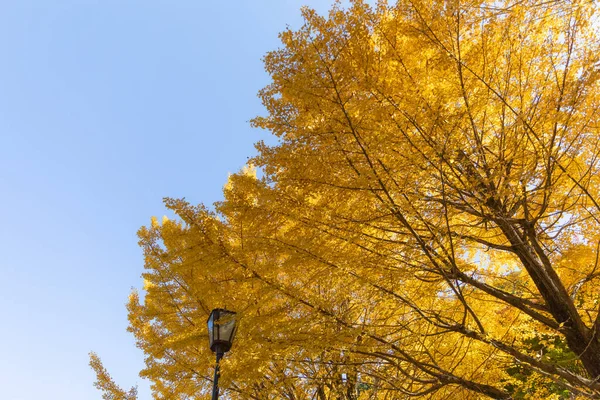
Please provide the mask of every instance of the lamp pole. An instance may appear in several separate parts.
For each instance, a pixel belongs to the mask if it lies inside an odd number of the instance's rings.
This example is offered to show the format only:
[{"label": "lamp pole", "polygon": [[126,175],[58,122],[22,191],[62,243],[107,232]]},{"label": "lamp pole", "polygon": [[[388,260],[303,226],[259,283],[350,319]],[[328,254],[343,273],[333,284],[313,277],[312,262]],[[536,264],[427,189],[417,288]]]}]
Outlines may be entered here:
[{"label": "lamp pole", "polygon": [[220,361],[222,358],[224,354],[224,352],[219,350],[216,351],[216,360],[214,376],[213,387],[212,396],[212,400],[218,400],[219,394],[219,388],[218,383],[220,375]]},{"label": "lamp pole", "polygon": [[216,360],[213,385],[212,400],[218,400],[219,394],[219,388],[218,383],[220,375],[220,362],[226,352],[230,350],[236,331],[236,313],[225,309],[213,309],[207,321],[208,326],[210,349],[216,353]]}]

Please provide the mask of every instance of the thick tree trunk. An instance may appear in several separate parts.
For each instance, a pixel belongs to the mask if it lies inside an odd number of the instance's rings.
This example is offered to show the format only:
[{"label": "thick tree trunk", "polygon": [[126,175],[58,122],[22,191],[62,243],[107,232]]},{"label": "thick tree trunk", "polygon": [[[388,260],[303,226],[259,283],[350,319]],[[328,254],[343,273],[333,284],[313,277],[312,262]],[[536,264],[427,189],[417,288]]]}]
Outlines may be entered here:
[{"label": "thick tree trunk", "polygon": [[563,284],[537,240],[533,226],[520,229],[516,223],[500,217],[496,222],[506,237],[512,245],[514,250],[535,284],[540,294],[545,301],[551,316],[562,326],[558,329],[564,336],[568,346],[580,359],[584,367],[592,379],[600,377],[600,343],[595,331],[585,325]]}]

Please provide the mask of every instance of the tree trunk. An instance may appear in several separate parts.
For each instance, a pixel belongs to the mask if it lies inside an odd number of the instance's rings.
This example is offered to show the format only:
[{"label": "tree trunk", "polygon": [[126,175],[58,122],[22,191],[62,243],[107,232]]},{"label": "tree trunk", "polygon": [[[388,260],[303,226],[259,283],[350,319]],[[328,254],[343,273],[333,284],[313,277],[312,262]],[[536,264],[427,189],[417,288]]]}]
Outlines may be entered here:
[{"label": "tree trunk", "polygon": [[552,267],[550,261],[539,244],[533,226],[526,226],[521,230],[515,223],[499,216],[496,222],[506,237],[512,245],[515,252],[532,279],[545,302],[551,315],[562,326],[558,329],[564,336],[568,346],[580,359],[585,369],[593,380],[600,376],[600,344],[594,331],[584,324],[573,302],[558,275]]}]

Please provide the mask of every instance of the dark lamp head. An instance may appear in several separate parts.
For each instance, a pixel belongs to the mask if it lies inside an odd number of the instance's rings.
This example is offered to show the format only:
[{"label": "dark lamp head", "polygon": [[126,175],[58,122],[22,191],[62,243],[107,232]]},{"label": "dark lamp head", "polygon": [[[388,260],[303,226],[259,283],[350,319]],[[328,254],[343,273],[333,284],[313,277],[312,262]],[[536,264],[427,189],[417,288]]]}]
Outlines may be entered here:
[{"label": "dark lamp head", "polygon": [[208,328],[210,348],[213,352],[220,353],[224,353],[230,350],[233,342],[236,331],[236,313],[225,309],[213,309],[208,319]]}]

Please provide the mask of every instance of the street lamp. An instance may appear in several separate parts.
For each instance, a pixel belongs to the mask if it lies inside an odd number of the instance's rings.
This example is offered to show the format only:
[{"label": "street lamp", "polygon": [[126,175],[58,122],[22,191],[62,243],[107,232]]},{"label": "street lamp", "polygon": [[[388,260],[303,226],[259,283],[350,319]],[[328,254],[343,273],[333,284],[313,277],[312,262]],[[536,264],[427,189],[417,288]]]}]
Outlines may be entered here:
[{"label": "street lamp", "polygon": [[218,381],[220,374],[219,365],[224,353],[230,350],[236,331],[236,313],[225,309],[213,309],[207,321],[208,326],[210,349],[216,353],[216,361],[212,396],[212,400],[217,400],[219,393]]}]

